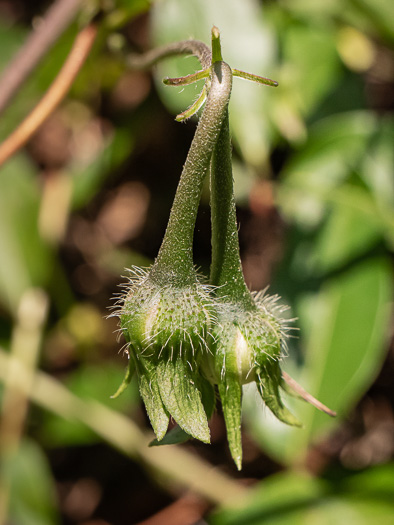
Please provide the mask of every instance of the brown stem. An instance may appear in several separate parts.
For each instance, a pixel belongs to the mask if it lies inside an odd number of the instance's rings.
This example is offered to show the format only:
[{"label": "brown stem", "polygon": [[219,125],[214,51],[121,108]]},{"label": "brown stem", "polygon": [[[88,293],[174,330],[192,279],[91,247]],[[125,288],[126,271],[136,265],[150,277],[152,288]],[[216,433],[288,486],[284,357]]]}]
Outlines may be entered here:
[{"label": "brown stem", "polygon": [[97,34],[97,27],[91,23],[83,29],[77,36],[75,40],[72,48],[62,68],[44,96],[33,110],[19,126],[0,146],[0,166],[25,144],[54,110],[66,95],[77,75],[87,58],[91,49]]},{"label": "brown stem", "polygon": [[44,56],[51,48],[54,43],[71,23],[82,4],[82,0],[56,0],[48,10],[44,18],[40,23],[38,28],[30,34],[26,41],[11,62],[5,69],[0,78],[0,114],[20,88],[25,80]]}]

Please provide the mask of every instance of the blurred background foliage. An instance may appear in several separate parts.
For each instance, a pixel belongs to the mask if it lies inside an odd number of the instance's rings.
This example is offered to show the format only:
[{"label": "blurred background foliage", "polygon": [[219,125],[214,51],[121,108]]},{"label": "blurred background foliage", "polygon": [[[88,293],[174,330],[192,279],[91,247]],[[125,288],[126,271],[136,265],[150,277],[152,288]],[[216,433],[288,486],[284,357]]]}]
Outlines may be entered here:
[{"label": "blurred background foliage", "polygon": [[[394,524],[394,414],[392,319],[394,224],[394,31],[391,0],[187,0],[113,0],[101,3],[81,1],[81,13],[45,56],[0,119],[0,139],[4,140],[44,94],[66,58],[79,27],[102,7],[98,39],[67,97],[22,150],[0,168],[0,523],[21,525],[77,524],[81,525],[178,524]],[[195,84],[182,89],[163,87],[162,77],[186,75],[199,67],[194,58],[167,59],[151,72],[133,72],[127,69],[127,56],[170,41],[195,38],[208,42],[213,23],[221,30],[224,59],[233,67],[273,78],[280,83],[275,90],[235,79],[230,109],[241,246],[246,280],[255,291],[268,285],[290,305],[299,331],[290,342],[284,368],[315,396],[339,413],[335,421],[297,400],[286,400],[305,426],[300,430],[278,423],[262,406],[253,388],[244,388],[244,468],[236,473],[227,449],[222,415],[219,409],[211,421],[212,446],[193,443],[149,450],[150,429],[134,383],[118,400],[109,399],[121,381],[126,362],[114,319],[105,318],[126,266],[150,264],[158,251],[177,183],[197,121],[177,125],[173,117],[191,103],[199,92]],[[0,4],[0,68],[4,68],[52,3],[2,0]],[[209,269],[210,245],[208,189],[204,192],[195,237],[195,261],[205,272]]]}]

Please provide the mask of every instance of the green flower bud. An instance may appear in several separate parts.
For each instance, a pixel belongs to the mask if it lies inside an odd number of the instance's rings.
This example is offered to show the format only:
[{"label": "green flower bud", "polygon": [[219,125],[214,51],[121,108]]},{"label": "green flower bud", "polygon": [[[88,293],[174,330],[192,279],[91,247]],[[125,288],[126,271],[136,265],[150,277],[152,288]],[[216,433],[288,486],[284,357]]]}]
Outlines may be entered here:
[{"label": "green flower bud", "polygon": [[301,425],[298,421],[284,406],[280,397],[279,390],[281,383],[281,373],[279,364],[285,345],[288,328],[287,323],[277,314],[283,312],[287,308],[277,306],[278,296],[270,297],[261,292],[252,294],[256,308],[243,308],[241,303],[224,302],[219,309],[219,319],[214,331],[215,342],[214,347],[214,375],[217,382],[225,419],[230,450],[236,465],[240,470],[242,460],[241,425],[242,385],[250,382],[255,381],[264,402],[277,418],[290,425]]},{"label": "green flower bud", "polygon": [[[131,278],[115,314],[120,318],[121,330],[126,338],[129,357],[129,366],[124,380],[114,397],[123,391],[136,370],[141,395],[157,439],[153,444],[181,442],[191,436],[207,443],[210,439],[207,419],[213,414],[215,398],[213,384],[217,384],[223,408],[231,454],[239,470],[242,462],[241,431],[242,384],[255,381],[264,402],[277,418],[288,424],[300,425],[299,421],[284,407],[278,389],[286,384],[292,392],[330,414],[335,415],[301,388],[292,378],[281,372],[279,364],[286,344],[287,325],[281,316],[285,308],[277,307],[277,296],[270,298],[263,293],[251,294],[246,285],[240,259],[231,163],[231,146],[228,117],[228,106],[234,75],[274,87],[277,82],[232,68],[222,60],[219,32],[215,26],[212,30],[212,54],[204,43],[191,40],[169,45],[148,53],[135,63],[140,66],[151,65],[159,59],[179,53],[195,54],[199,59],[204,70],[184,77],[165,80],[167,85],[185,85],[205,78],[205,85],[197,101],[176,119],[183,120],[196,113],[206,102],[181,175],[163,242],[155,262],[148,272],[135,268],[131,270]],[[203,182],[210,165],[211,178],[212,242],[211,287],[200,284],[193,263],[193,233]],[[170,416],[178,423],[179,427],[166,435]]]},{"label": "green flower bud", "polygon": [[212,321],[213,306],[209,291],[210,287],[196,282],[188,286],[180,287],[155,283],[148,273],[143,270],[134,268],[129,283],[126,287],[126,293],[121,310],[121,325],[126,338],[131,345],[141,354],[173,359],[174,353],[196,360],[201,349],[207,350],[207,337]]},{"label": "green flower bud", "polygon": [[203,381],[199,373],[199,364],[204,353],[208,353],[208,342],[211,328],[215,318],[213,306],[208,287],[197,282],[189,286],[181,287],[157,284],[146,271],[134,268],[120,309],[117,314],[120,319],[121,328],[128,345],[131,365],[137,372],[140,392],[146,407],[152,426],[159,441],[163,438],[167,430],[170,414],[187,434],[205,442],[210,441],[207,419],[202,400]]}]

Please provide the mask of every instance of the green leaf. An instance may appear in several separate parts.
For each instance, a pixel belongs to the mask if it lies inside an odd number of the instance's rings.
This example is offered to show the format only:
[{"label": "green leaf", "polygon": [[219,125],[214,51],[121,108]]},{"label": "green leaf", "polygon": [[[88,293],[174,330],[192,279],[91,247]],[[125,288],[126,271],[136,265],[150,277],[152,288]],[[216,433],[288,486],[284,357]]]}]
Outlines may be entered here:
[{"label": "green leaf", "polygon": [[228,374],[218,386],[226,425],[227,437],[231,454],[234,461],[238,469],[241,470],[242,466],[242,452],[241,427],[242,387],[238,379],[230,374]]},{"label": "green leaf", "polygon": [[354,266],[347,271],[325,283],[317,294],[305,295],[298,311],[304,348],[305,364],[301,370],[291,370],[290,375],[311,394],[338,413],[338,418],[332,419],[309,406],[295,401],[290,406],[297,406],[297,413],[305,428],[297,429],[278,425],[271,419],[259,414],[253,394],[246,395],[245,404],[247,419],[256,437],[264,448],[281,462],[290,463],[299,459],[305,452],[312,441],[338,424],[360,398],[376,377],[383,363],[387,350],[387,338],[390,316],[390,305],[393,290],[392,273],[389,263],[381,259],[373,259]]},{"label": "green leaf", "polygon": [[394,248],[394,179],[393,175],[394,155],[394,118],[390,116],[381,119],[379,123],[379,127],[373,139],[367,155],[364,158],[360,170],[360,175],[370,191],[376,204],[376,212],[384,223],[386,227],[386,235],[391,247]]},{"label": "green leaf", "polygon": [[379,127],[379,121],[367,111],[356,111],[332,116],[317,122],[310,127],[310,138],[301,150],[293,156],[283,171],[283,179],[281,184],[278,188],[278,201],[282,211],[289,220],[297,221],[301,227],[310,229],[318,226],[324,217],[327,207],[331,205],[334,191],[342,185],[358,167],[367,150],[370,139]]},{"label": "green leaf", "polygon": [[341,63],[336,49],[335,34],[336,29],[328,24],[298,24],[294,23],[288,25],[283,36],[283,61],[286,67],[290,72],[284,82],[279,83],[283,90],[291,88],[291,97],[296,100],[302,114],[309,115],[332,89],[338,81],[341,73]]},{"label": "green leaf", "polygon": [[38,179],[32,164],[28,163],[24,155],[18,155],[6,163],[0,171],[0,302],[10,310],[14,312],[23,293],[30,286],[46,286],[52,271],[52,253],[41,237],[38,229],[40,197]]},{"label": "green leaf", "polygon": [[[380,370],[387,351],[387,339],[390,316],[390,304],[393,294],[392,272],[390,266],[382,259],[372,259],[355,266],[346,272],[326,284],[316,300],[309,305],[305,360],[306,388],[312,388],[312,393],[335,410],[341,415],[345,415],[370,385]],[[333,422],[318,412],[309,412],[311,418],[311,431],[314,432],[325,426],[325,422]]]},{"label": "green leaf", "polygon": [[384,238],[385,226],[371,195],[364,189],[349,185],[343,185],[333,193],[331,209],[327,220],[320,231],[311,252],[313,274],[317,275],[338,269],[364,254]]},{"label": "green leaf", "polygon": [[56,499],[55,488],[48,462],[41,449],[32,441],[25,439],[21,442],[17,455],[2,465],[2,471],[3,479],[10,485],[9,519],[9,523],[14,523],[20,525],[54,525],[59,522],[55,505]]},{"label": "green leaf", "polygon": [[[142,366],[137,365],[137,372],[138,376],[140,393],[143,400],[153,429],[156,436],[159,441],[165,437],[169,422],[169,414],[163,404],[160,391],[160,375],[149,359],[143,359]],[[146,370],[141,370],[143,366]]]},{"label": "green leaf", "polygon": [[[257,485],[252,494],[241,506],[233,507],[229,505],[214,514],[207,522],[211,525],[259,525],[263,524],[298,525],[348,525],[352,523],[359,525],[369,525],[373,523],[389,524],[393,523],[394,502],[394,466],[392,464],[374,468],[357,475],[340,478],[331,483],[311,477],[303,472],[286,472],[271,476]],[[383,488],[380,479],[389,482]]]},{"label": "green leaf", "polygon": [[182,358],[178,358],[174,360],[160,360],[157,366],[157,375],[160,392],[161,397],[166,408],[181,428],[193,437],[207,443],[211,442],[206,414],[202,403],[201,396],[189,367],[189,364],[184,362]]}]

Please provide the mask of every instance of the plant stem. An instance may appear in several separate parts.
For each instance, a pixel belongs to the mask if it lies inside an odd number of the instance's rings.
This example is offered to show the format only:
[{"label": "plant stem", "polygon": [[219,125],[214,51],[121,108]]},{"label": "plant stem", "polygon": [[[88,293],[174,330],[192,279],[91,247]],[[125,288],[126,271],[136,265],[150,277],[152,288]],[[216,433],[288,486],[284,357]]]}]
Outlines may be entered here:
[{"label": "plant stem", "polygon": [[[166,479],[166,487],[169,492],[174,487],[184,487],[203,497],[214,504],[224,505],[233,502],[238,502],[250,494],[250,489],[224,472],[192,454],[186,449],[175,447],[151,447],[147,446],[152,440],[152,433],[144,433],[139,428],[129,417],[115,411],[96,401],[81,399],[71,392],[60,382],[44,372],[37,370],[34,377],[34,386],[29,393],[31,401],[52,413],[71,421],[75,420],[79,421],[111,446],[143,465],[148,466],[150,471],[158,478]],[[0,382],[5,382],[8,376],[12,365],[21,377],[26,373],[26,363],[18,359],[13,360],[4,350],[0,348]]]},{"label": "plant stem", "polygon": [[84,28],[77,36],[75,40],[72,48],[62,68],[46,93],[37,105],[18,127],[0,146],[0,166],[22,147],[31,137],[41,125],[56,108],[66,95],[76,77],[86,60],[97,35],[97,26],[92,23]]},{"label": "plant stem", "polygon": [[78,11],[83,3],[82,0],[57,0],[51,5],[37,29],[31,33],[22,47],[4,71],[0,79],[0,114],[15,95],[33,70],[59,37],[74,19]]},{"label": "plant stem", "polygon": [[164,239],[157,258],[151,272],[151,277],[161,282],[166,281],[170,284],[181,286],[192,284],[191,279],[195,282],[192,248],[195,222],[203,183],[222,124],[226,114],[232,86],[232,77],[231,68],[224,62],[217,62],[211,66],[211,83],[205,107],[202,114],[186,160],[175,197]]},{"label": "plant stem", "polygon": [[195,40],[187,40],[166,45],[162,47],[148,51],[142,55],[130,55],[127,60],[128,66],[132,69],[147,69],[149,68],[161,59],[182,54],[186,54],[196,56],[200,62],[203,69],[210,67],[211,63],[211,51],[207,45],[202,42]]},{"label": "plant stem", "polygon": [[[24,427],[40,349],[44,324],[46,320],[48,305],[48,298],[41,289],[28,289],[22,297],[19,305],[17,321],[13,333],[11,345],[11,350],[8,360],[9,364],[7,373],[4,378],[4,389],[1,410],[0,435],[0,525],[7,523],[7,512],[10,494],[10,481],[7,475],[8,467],[15,461],[23,434]],[[23,371],[19,366],[20,361],[24,363]]]},{"label": "plant stem", "polygon": [[226,113],[213,153],[211,164],[211,203],[212,225],[212,243],[211,284],[218,286],[217,295],[242,304],[248,310],[255,310],[255,304],[245,282],[240,258],[236,211],[233,183],[231,151],[231,144],[229,126],[228,109]]}]

